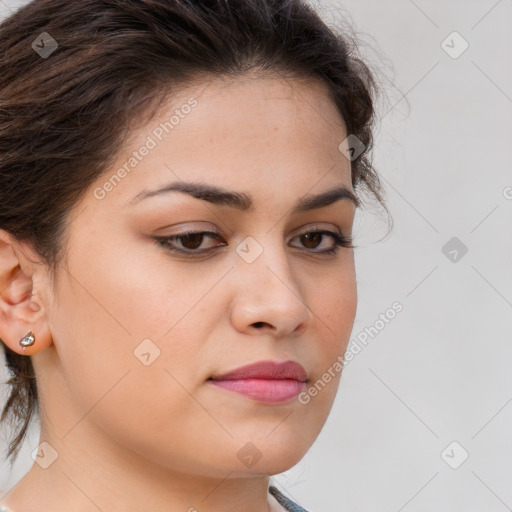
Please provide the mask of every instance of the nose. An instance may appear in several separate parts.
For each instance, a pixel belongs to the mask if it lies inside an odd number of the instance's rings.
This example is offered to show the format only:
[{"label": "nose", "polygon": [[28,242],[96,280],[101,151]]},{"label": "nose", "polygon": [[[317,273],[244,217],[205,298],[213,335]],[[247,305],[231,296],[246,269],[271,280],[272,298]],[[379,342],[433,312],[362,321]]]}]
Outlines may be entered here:
[{"label": "nose", "polygon": [[290,267],[287,255],[282,247],[275,248],[267,246],[255,261],[248,263],[242,259],[237,264],[233,277],[236,283],[236,295],[233,300],[231,311],[231,321],[236,329],[247,334],[269,333],[277,337],[283,337],[289,335],[297,336],[307,328],[313,318],[313,313],[306,303],[304,294]]}]

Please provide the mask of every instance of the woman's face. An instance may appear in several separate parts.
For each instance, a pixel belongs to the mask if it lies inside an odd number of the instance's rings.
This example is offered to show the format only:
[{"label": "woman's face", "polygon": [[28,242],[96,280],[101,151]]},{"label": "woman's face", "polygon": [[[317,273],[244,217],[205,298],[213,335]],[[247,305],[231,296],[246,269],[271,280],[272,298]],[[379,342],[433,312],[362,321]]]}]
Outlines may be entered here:
[{"label": "woman's face", "polygon": [[[89,453],[112,443],[175,471],[219,477],[277,474],[295,465],[313,444],[328,417],[339,384],[340,372],[333,370],[346,348],[355,316],[357,299],[353,249],[337,246],[331,235],[303,236],[307,231],[327,231],[350,236],[356,205],[346,197],[313,209],[295,210],[300,200],[342,187],[352,192],[350,162],[337,148],[348,135],[323,82],[248,78],[240,80],[217,79],[192,86],[173,95],[170,107],[159,110],[153,120],[133,134],[129,149],[123,148],[115,164],[91,188],[69,217],[66,262],[59,272],[55,290],[42,290],[54,345],[34,356],[44,415],[51,418],[51,427],[44,423],[45,439],[86,446]],[[301,397],[273,404],[213,385],[209,378],[261,360],[298,362],[308,372]],[[222,201],[212,194],[200,199],[184,192],[172,191],[143,196],[171,184],[200,184],[242,195],[243,203],[252,203],[252,209],[242,209],[234,200]],[[160,244],[154,238],[182,235],[187,229],[216,235],[194,235]],[[320,379],[316,394],[306,392]],[[330,380],[321,376],[330,370]]]}]

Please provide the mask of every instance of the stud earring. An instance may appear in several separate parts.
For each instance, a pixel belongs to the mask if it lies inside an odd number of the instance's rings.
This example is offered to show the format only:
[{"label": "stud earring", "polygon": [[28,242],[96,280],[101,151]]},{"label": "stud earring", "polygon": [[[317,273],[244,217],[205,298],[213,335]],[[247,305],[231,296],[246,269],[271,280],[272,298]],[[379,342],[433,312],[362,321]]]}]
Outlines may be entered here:
[{"label": "stud earring", "polygon": [[26,347],[29,346],[33,345],[35,342],[35,336],[32,331],[30,331],[19,341],[19,345],[23,347],[23,351],[25,351]]}]

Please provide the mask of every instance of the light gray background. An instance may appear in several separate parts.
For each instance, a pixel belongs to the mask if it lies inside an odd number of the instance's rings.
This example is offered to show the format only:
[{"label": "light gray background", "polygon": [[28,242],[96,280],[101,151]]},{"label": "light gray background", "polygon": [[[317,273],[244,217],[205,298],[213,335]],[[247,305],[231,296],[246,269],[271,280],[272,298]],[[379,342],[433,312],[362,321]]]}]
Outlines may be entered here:
[{"label": "light gray background", "polygon": [[[503,512],[512,508],[512,373],[509,366],[512,360],[512,241],[511,230],[512,194],[511,116],[512,106],[512,0],[347,0],[342,2],[310,0],[324,16],[334,19],[348,16],[368,47],[363,50],[368,59],[382,70],[382,82],[389,96],[381,106],[374,158],[382,178],[395,227],[386,238],[387,222],[382,212],[358,214],[355,227],[359,306],[350,344],[398,300],[404,310],[375,334],[344,369],[337,399],[322,432],[302,461],[285,473],[272,477],[275,484],[311,512],[444,511],[472,511]],[[33,464],[29,454],[39,441],[36,425],[11,474],[7,463],[0,467],[0,488],[10,489]],[[440,44],[456,30],[470,46],[457,58],[450,57]],[[454,262],[441,249],[454,236],[469,249]],[[4,1],[0,3],[0,16],[24,2]],[[451,35],[446,42],[456,52],[462,43]],[[460,465],[464,452],[469,457]]]}]

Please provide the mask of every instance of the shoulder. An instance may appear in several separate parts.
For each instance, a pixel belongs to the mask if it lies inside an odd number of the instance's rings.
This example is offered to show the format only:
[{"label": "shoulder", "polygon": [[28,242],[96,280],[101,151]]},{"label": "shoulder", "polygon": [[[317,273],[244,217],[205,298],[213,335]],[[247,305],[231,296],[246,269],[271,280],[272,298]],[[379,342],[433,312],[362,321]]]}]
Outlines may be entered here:
[{"label": "shoulder", "polygon": [[309,512],[302,507],[280,492],[274,485],[269,485],[269,491],[274,497],[278,502],[281,505],[289,512]]}]

